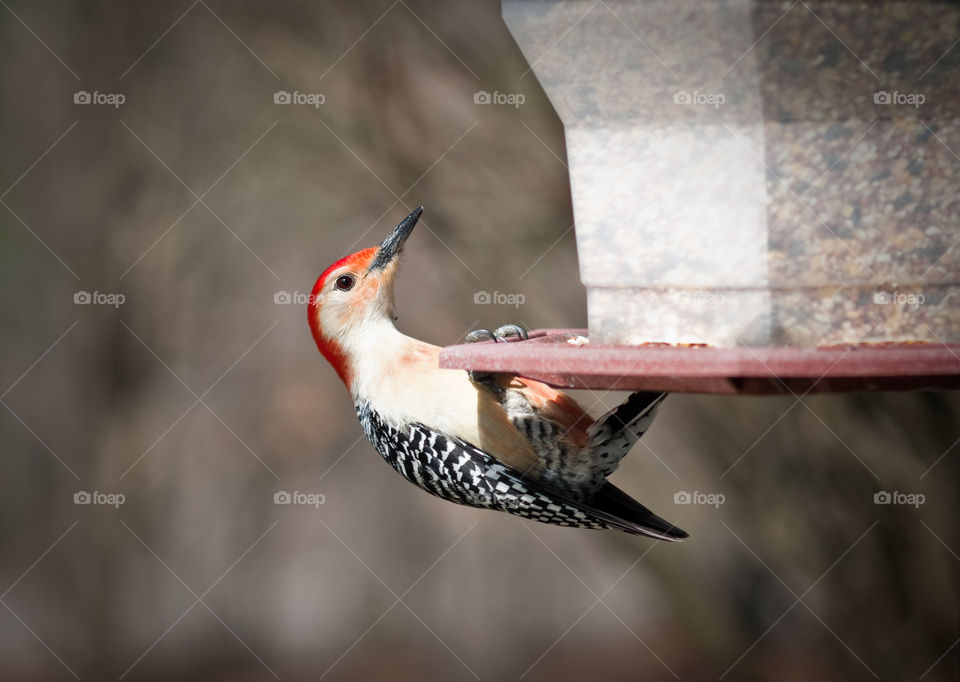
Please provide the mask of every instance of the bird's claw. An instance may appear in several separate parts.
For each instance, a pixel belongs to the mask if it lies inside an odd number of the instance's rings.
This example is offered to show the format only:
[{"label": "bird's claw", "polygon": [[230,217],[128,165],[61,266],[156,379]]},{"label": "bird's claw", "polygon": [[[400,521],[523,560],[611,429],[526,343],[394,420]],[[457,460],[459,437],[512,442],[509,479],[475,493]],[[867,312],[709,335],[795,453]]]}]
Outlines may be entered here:
[{"label": "bird's claw", "polygon": [[521,326],[514,324],[505,324],[496,329],[493,334],[496,341],[501,342],[523,341],[529,338],[528,332]]},{"label": "bird's claw", "polygon": [[478,329],[470,332],[466,335],[465,340],[466,343],[475,343],[485,341],[492,341],[497,342],[493,332],[486,329]]},{"label": "bird's claw", "polygon": [[480,329],[474,330],[468,333],[465,338],[465,343],[473,343],[486,341],[503,342],[509,342],[527,340],[529,336],[527,331],[519,325],[513,324],[505,324],[492,331],[485,329]]},{"label": "bird's claw", "polygon": [[[466,335],[465,342],[470,343],[489,341],[505,343],[529,339],[527,331],[521,326],[514,324],[505,324],[492,331],[485,329],[478,329],[470,332]],[[479,383],[490,383],[496,372],[467,370],[468,375],[472,381]]]}]

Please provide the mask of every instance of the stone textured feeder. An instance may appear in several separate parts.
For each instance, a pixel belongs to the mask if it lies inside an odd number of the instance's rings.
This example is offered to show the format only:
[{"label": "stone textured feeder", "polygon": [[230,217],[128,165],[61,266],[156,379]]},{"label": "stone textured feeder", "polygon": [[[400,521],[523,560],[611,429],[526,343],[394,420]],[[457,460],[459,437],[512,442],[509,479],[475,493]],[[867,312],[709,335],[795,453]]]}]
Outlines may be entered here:
[{"label": "stone textured feeder", "polygon": [[[960,121],[960,46],[951,51],[960,21],[960,6],[934,2],[771,2],[755,0],[685,3],[666,0],[503,0],[503,18],[564,123],[581,277],[587,289],[589,345],[705,344],[714,349],[779,349],[780,358],[826,346],[857,347],[861,360],[872,344],[931,344],[925,351],[937,373],[960,373]],[[873,375],[889,376],[882,363],[898,364],[888,346]],[[813,362],[808,375],[816,378],[825,367]],[[685,348],[683,353],[705,353],[711,349]]]}]

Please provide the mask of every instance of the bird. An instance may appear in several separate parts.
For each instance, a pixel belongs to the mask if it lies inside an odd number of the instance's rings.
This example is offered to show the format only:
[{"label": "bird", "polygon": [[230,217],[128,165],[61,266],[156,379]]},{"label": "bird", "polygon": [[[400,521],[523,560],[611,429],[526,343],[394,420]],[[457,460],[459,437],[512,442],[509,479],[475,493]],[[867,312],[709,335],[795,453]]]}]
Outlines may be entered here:
[{"label": "bird", "polygon": [[[423,211],[422,206],[412,211],[377,247],[364,249],[335,261],[318,277],[308,300],[308,321],[316,346],[350,392],[361,427],[377,452],[404,478],[433,495],[458,504],[495,510],[557,526],[613,530],[675,542],[688,536],[606,480],[651,423],[666,394],[636,391],[616,408],[595,420],[569,395],[544,383],[511,374],[439,368],[440,348],[398,331],[394,289],[402,251]],[[518,342],[528,336],[518,325],[506,325],[493,332],[481,329],[468,335],[467,341]]]}]

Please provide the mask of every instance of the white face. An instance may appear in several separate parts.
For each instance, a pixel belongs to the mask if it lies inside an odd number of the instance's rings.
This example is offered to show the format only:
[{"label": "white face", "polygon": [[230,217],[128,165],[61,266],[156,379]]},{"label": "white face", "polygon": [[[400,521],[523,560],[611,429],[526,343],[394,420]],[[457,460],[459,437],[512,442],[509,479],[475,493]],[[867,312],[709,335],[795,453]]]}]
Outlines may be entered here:
[{"label": "white face", "polygon": [[380,270],[368,271],[369,258],[359,258],[354,262],[349,262],[327,274],[321,289],[317,292],[315,313],[321,334],[324,338],[337,342],[346,349],[353,345],[350,341],[352,336],[362,333],[362,329],[372,323],[394,319],[393,282],[398,266],[396,259]]}]

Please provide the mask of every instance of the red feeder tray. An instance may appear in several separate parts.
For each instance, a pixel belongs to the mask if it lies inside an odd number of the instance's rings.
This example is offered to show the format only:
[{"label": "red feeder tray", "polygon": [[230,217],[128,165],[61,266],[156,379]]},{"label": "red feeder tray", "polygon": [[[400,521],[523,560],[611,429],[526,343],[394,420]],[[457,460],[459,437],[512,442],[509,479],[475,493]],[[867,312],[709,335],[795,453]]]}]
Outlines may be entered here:
[{"label": "red feeder tray", "polygon": [[811,348],[780,347],[758,348],[719,348],[700,346],[608,346],[570,341],[587,338],[587,330],[544,329],[531,332],[528,341],[505,343],[475,343],[447,347],[440,353],[441,368],[509,372],[559,387],[575,389],[642,390],[689,393],[763,395],[771,394],[960,389],[960,345],[913,343],[865,344],[850,346]]}]

